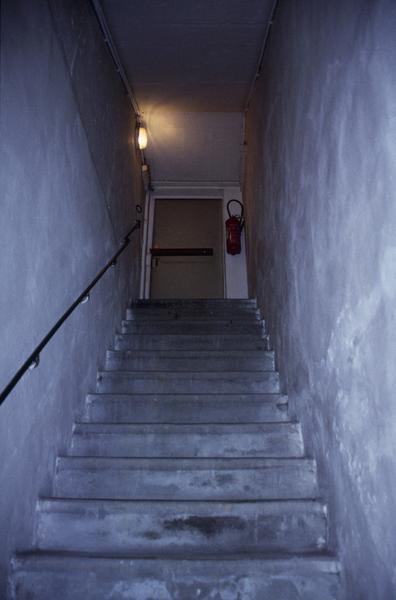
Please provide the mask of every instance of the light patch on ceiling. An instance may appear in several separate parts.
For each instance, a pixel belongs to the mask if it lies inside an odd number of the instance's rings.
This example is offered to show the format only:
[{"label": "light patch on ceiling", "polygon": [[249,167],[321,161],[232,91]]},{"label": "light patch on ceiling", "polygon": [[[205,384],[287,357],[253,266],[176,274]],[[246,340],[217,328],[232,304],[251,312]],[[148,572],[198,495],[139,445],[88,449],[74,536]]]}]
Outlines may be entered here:
[{"label": "light patch on ceiling", "polygon": [[146,120],[149,133],[149,145],[147,155],[152,165],[153,178],[158,181],[167,182],[188,182],[186,181],[229,183],[235,184],[239,183],[240,167],[240,156],[243,127],[243,115],[239,113],[226,113],[182,112],[158,110],[148,115]]},{"label": "light patch on ceiling", "polygon": [[273,5],[273,0],[108,0],[102,0],[102,7],[113,39],[128,79],[133,89],[149,134],[148,158],[154,179],[170,181],[238,181],[240,176],[240,150],[242,143],[243,111],[256,70]]}]

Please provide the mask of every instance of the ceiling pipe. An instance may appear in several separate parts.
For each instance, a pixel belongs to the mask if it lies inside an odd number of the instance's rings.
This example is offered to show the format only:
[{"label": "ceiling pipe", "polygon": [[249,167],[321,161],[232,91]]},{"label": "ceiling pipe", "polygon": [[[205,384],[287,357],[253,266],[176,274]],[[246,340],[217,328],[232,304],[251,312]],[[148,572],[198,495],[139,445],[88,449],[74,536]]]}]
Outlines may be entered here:
[{"label": "ceiling pipe", "polygon": [[[145,190],[152,189],[150,170],[149,165],[147,165],[144,150],[148,143],[146,139],[146,146],[142,147],[138,139],[138,132],[142,129],[144,129],[142,116],[139,105],[132,87],[129,82],[113,39],[104,13],[101,5],[100,0],[91,0],[91,4],[97,19],[106,44],[120,78],[125,89],[133,110],[136,117],[135,136],[135,143],[139,149],[141,160],[141,174]],[[147,138],[147,131],[145,131]]]},{"label": "ceiling pipe", "polygon": [[91,0],[92,6],[100,26],[106,44],[111,55],[117,71],[125,89],[139,123],[141,120],[141,112],[135,95],[127,77],[109,28],[101,5],[100,0]]},{"label": "ceiling pipe", "polygon": [[245,114],[247,113],[254,91],[256,83],[259,78],[261,74],[263,64],[266,51],[270,37],[271,30],[276,17],[276,14],[279,8],[280,0],[274,0],[270,19],[267,26],[264,38],[263,43],[259,57],[258,63],[249,91],[245,105],[244,110]]},{"label": "ceiling pipe", "polygon": [[255,73],[253,77],[245,104],[244,109],[242,140],[243,140],[241,151],[240,166],[240,177],[241,187],[243,190],[245,185],[246,169],[247,139],[246,136],[246,121],[247,115],[256,84],[261,74],[265,55],[270,38],[271,30],[274,23],[279,6],[281,0],[274,0],[272,7],[271,16],[267,26]]}]

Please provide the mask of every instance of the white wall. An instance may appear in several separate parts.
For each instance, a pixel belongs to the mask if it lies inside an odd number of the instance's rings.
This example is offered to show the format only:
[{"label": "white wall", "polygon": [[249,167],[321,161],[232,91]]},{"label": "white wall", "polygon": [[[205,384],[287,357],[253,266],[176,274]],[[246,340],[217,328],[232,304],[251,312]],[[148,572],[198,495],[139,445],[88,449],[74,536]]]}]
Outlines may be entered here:
[{"label": "white wall", "polygon": [[[224,255],[225,261],[225,298],[248,298],[248,293],[246,255],[246,230],[244,227],[241,237],[241,253],[236,255],[230,255],[225,251]],[[242,202],[243,200],[240,188],[232,187],[224,188],[223,195],[223,209],[224,223],[229,217],[227,207],[228,200],[236,199]],[[231,214],[237,213],[239,209],[235,203],[230,205]]]}]

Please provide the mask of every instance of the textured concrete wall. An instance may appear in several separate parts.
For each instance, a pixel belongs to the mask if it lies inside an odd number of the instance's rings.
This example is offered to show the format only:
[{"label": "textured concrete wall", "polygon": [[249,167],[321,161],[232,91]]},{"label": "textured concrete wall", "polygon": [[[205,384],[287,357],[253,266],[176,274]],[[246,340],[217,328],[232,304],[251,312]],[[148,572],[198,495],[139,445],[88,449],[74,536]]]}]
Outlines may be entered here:
[{"label": "textured concrete wall", "polygon": [[[0,285],[0,386],[1,390],[17,368],[52,325],[117,248],[123,235],[135,219],[135,205],[142,197],[138,160],[132,139],[134,118],[122,86],[114,69],[88,1],[3,0],[1,4],[1,24],[0,239],[1,248]],[[133,243],[115,269],[108,273],[92,294],[90,302],[80,307],[42,354],[40,368],[28,373],[0,409],[0,598],[4,597],[8,556],[17,548],[27,548],[31,540],[32,521],[36,496],[49,492],[55,454],[66,450],[74,415],[81,407],[85,392],[94,389],[97,366],[101,363],[129,297],[138,294],[140,236],[137,232]]]},{"label": "textured concrete wall", "polygon": [[394,517],[396,502],[396,345],[395,341],[396,305],[396,2],[387,0],[303,0],[293,2],[281,1],[258,85],[248,115],[248,150],[245,198],[248,203],[249,263],[251,287],[265,313],[279,357],[281,372],[295,410],[303,419],[309,451],[319,458],[322,475],[329,483],[327,493],[335,526],[332,533],[345,566],[348,600],[389,600],[396,596],[396,535]]}]

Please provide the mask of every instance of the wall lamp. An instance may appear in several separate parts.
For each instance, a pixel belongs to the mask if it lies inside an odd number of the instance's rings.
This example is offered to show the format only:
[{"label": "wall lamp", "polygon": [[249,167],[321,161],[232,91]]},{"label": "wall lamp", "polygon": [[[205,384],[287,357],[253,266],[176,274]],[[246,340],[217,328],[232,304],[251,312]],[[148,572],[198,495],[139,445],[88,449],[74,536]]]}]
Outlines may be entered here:
[{"label": "wall lamp", "polygon": [[148,142],[148,137],[146,128],[140,124],[139,124],[137,128],[137,142],[140,150],[144,150],[147,146]]}]

